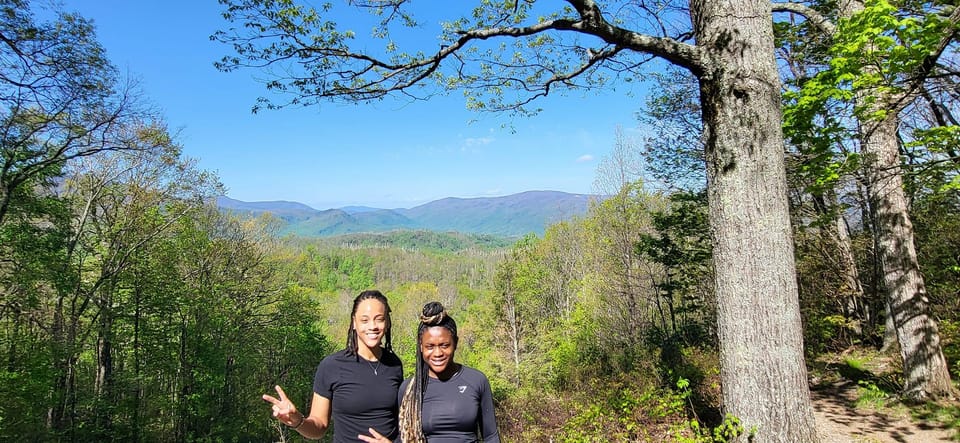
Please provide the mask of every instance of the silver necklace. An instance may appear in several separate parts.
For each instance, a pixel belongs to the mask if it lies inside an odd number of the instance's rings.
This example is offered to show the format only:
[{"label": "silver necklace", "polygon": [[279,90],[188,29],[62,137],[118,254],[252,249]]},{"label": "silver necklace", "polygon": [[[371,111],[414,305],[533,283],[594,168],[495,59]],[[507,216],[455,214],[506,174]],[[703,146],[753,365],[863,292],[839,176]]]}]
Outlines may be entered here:
[{"label": "silver necklace", "polygon": [[381,361],[377,359],[377,364],[375,368],[373,364],[372,364],[370,360],[363,359],[366,361],[373,371],[374,375],[378,375],[378,371],[380,367],[381,363]]}]

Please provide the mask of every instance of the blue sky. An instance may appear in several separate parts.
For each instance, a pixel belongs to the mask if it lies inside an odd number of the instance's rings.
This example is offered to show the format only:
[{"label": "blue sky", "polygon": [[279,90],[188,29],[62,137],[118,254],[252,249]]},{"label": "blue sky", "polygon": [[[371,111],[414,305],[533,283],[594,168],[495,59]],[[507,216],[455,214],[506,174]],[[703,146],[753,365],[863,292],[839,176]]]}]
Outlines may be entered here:
[{"label": "blue sky", "polygon": [[[406,209],[438,198],[500,196],[531,190],[550,190],[591,194],[599,160],[610,154],[618,124],[628,135],[636,126],[635,112],[643,105],[643,97],[628,97],[625,92],[550,97],[538,104],[546,110],[535,117],[509,119],[506,115],[480,114],[467,110],[460,94],[409,104],[388,100],[372,105],[323,104],[319,106],[250,113],[256,98],[268,94],[259,79],[261,73],[250,70],[222,74],[213,67],[213,62],[229,52],[226,46],[208,39],[213,32],[226,27],[216,0],[64,0],[65,10],[75,11],[95,22],[98,37],[112,62],[129,77],[138,81],[146,99],[158,108],[183,145],[185,155],[197,159],[201,168],[217,172],[231,198],[247,201],[289,200],[301,202],[319,209],[355,205]],[[502,126],[511,123],[513,131]]]}]

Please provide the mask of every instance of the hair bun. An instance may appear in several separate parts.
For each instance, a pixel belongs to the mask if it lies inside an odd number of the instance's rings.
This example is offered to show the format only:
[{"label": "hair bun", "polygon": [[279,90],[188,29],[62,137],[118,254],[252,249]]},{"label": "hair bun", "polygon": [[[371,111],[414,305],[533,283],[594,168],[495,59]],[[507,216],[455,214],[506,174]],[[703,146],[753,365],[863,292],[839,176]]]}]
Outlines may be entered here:
[{"label": "hair bun", "polygon": [[436,325],[441,323],[447,315],[445,310],[442,304],[438,302],[428,302],[423,308],[420,318],[421,323],[428,325]]}]

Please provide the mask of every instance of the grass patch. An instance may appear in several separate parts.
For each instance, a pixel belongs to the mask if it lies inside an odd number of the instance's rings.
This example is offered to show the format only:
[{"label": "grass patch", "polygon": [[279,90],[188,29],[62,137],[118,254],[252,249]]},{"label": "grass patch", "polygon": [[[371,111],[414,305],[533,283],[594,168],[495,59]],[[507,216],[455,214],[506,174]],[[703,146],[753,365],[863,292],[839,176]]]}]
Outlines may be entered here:
[{"label": "grass patch", "polygon": [[857,408],[866,408],[878,410],[882,409],[887,405],[887,401],[891,398],[891,394],[887,392],[869,380],[858,380],[857,397],[855,404]]},{"label": "grass patch", "polygon": [[941,402],[932,402],[912,407],[910,411],[912,418],[916,421],[927,423],[935,423],[950,429],[953,433],[952,440],[956,441],[960,441],[960,405],[956,401],[950,402],[939,401]]}]

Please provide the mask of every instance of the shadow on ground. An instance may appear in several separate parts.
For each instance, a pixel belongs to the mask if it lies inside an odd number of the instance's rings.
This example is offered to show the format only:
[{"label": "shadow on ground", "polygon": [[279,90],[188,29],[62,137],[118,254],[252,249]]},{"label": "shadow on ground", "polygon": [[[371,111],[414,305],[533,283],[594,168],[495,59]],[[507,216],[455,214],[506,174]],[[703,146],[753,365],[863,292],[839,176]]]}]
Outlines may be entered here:
[{"label": "shadow on ground", "polygon": [[898,392],[900,388],[898,383],[890,377],[881,376],[843,364],[837,364],[829,368],[839,375],[838,379],[822,382],[811,387],[811,397],[818,415],[819,425],[823,428],[820,432],[832,442],[915,443],[957,441],[956,433],[945,426],[911,419],[905,410],[892,408],[857,407],[860,382],[878,387],[885,392]]}]

